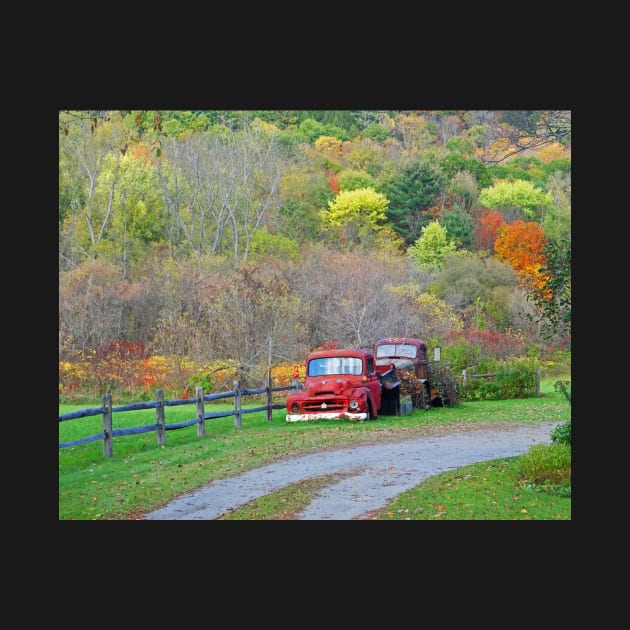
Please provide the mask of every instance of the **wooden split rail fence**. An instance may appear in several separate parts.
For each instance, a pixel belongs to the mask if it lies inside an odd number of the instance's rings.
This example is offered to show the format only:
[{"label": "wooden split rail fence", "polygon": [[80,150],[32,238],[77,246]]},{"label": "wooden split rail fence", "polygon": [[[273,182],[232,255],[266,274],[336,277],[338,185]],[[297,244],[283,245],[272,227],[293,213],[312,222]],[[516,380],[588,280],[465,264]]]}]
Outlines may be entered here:
[{"label": "wooden split rail fence", "polygon": [[[202,386],[196,387],[195,398],[165,400],[162,388],[156,391],[157,400],[133,403],[113,408],[111,392],[103,395],[103,403],[101,407],[83,409],[59,415],[59,422],[98,415],[102,415],[102,432],[73,441],[59,443],[59,449],[99,440],[103,440],[103,456],[108,457],[113,456],[113,438],[117,436],[140,434],[156,430],[158,445],[165,445],[165,431],[197,425],[197,437],[205,437],[205,420],[233,415],[236,428],[242,428],[242,415],[266,410],[266,420],[271,422],[273,409],[283,409],[285,405],[272,403],[272,393],[280,391],[295,391],[301,386],[295,377],[290,386],[272,387],[269,376],[265,387],[252,389],[241,389],[240,381],[234,381],[234,390],[204,395]],[[147,409],[156,408],[156,420],[155,424],[126,428],[114,428],[114,413]],[[174,423],[166,423],[165,408],[169,406],[189,405],[196,404],[196,417],[186,421]],[[234,398],[234,410],[206,413],[203,403],[224,398]],[[266,394],[265,406],[242,408],[242,396]]]}]

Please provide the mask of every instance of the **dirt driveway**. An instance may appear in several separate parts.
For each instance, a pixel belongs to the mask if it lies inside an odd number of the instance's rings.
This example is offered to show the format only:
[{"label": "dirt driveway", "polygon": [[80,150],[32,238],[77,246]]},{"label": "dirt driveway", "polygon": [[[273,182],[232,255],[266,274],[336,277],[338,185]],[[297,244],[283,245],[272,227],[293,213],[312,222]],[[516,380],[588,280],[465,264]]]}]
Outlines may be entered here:
[{"label": "dirt driveway", "polygon": [[194,492],[179,497],[166,506],[145,515],[142,520],[213,520],[252,500],[308,478],[338,473],[343,477],[320,490],[312,503],[295,516],[297,520],[365,520],[372,511],[383,508],[391,498],[417,485],[430,476],[481,461],[518,455],[528,450],[535,443],[551,443],[550,432],[560,423],[547,423],[532,425],[521,425],[510,423],[493,424],[473,427],[466,431],[444,428],[437,434],[427,434],[365,445],[339,448],[286,459],[233,477],[215,481]]}]

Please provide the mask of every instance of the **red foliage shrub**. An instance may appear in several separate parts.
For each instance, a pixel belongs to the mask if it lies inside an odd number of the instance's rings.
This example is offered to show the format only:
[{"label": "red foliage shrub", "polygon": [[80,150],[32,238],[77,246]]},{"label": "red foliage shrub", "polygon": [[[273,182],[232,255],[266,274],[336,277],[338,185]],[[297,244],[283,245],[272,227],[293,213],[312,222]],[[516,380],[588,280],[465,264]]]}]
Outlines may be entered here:
[{"label": "red foliage shrub", "polygon": [[464,343],[470,347],[479,348],[480,352],[479,359],[488,358],[502,360],[512,357],[520,356],[526,354],[527,346],[522,335],[511,331],[503,333],[487,330],[481,330],[469,328],[460,331],[450,331],[443,337],[442,342],[443,346],[453,345],[459,343]]},{"label": "red foliage shrub", "polygon": [[330,189],[336,194],[339,194],[340,189],[337,174],[333,172],[329,171],[327,174]]}]

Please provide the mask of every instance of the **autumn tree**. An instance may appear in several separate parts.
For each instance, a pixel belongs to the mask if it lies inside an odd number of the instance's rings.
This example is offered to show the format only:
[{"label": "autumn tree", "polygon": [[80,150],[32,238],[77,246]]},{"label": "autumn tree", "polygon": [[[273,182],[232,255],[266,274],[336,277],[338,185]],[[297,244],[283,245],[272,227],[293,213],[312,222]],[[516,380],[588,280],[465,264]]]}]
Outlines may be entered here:
[{"label": "autumn tree", "polygon": [[551,204],[551,198],[549,194],[535,187],[531,182],[523,180],[503,181],[482,190],[479,197],[479,204],[485,208],[501,210],[506,220],[510,222],[515,219],[542,221],[545,211]]},{"label": "autumn tree", "polygon": [[320,153],[328,159],[334,162],[338,162],[341,156],[342,142],[338,138],[331,136],[320,136],[314,143],[314,148]]},{"label": "autumn tree", "polygon": [[375,184],[374,178],[368,173],[362,170],[348,169],[343,169],[338,175],[339,188],[344,191],[353,190],[361,188],[374,188]]},{"label": "autumn tree", "polygon": [[341,191],[328,205],[328,210],[322,213],[323,222],[332,229],[338,231],[342,240],[348,245],[360,243],[362,238],[366,237],[382,228],[386,220],[386,211],[388,204],[387,198],[382,194],[377,192],[372,188],[362,188],[348,191]]},{"label": "autumn tree", "polygon": [[333,171],[327,171],[326,174],[329,184],[331,190],[336,196],[340,191],[340,187],[337,175],[337,173]]},{"label": "autumn tree", "polygon": [[518,220],[511,224],[504,224],[500,229],[495,245],[495,251],[499,260],[510,263],[530,292],[539,294],[543,297],[550,295],[546,286],[550,279],[549,273],[541,271],[546,266],[548,257],[545,252],[546,240],[543,231],[537,223]]},{"label": "autumn tree", "polygon": [[440,267],[446,255],[456,249],[456,244],[452,239],[448,238],[446,229],[436,220],[431,222],[423,229],[420,236],[413,245],[408,248],[408,254],[416,263],[419,267],[436,268]]},{"label": "autumn tree", "polygon": [[390,266],[395,258],[402,257],[406,251],[406,245],[400,236],[389,226],[386,226],[374,233],[374,237],[371,241],[370,246],[370,251],[374,258],[381,260],[383,265]]},{"label": "autumn tree", "polygon": [[408,113],[400,112],[395,117],[395,124],[394,133],[402,142],[404,147],[409,148],[409,147],[426,148],[435,144],[439,137],[440,131],[437,125],[429,120],[424,116],[415,112]]},{"label": "autumn tree", "polygon": [[538,151],[538,155],[541,160],[546,163],[559,159],[563,158],[566,153],[566,147],[559,143],[555,141],[543,147]]},{"label": "autumn tree", "polygon": [[479,214],[477,224],[475,228],[475,241],[476,249],[494,252],[494,245],[500,229],[505,222],[505,218],[503,217],[502,213],[497,210],[482,210]]},{"label": "autumn tree", "polygon": [[343,142],[342,155],[342,165],[346,168],[359,171],[363,171],[374,177],[378,175],[382,167],[382,151],[380,145],[367,138]]}]

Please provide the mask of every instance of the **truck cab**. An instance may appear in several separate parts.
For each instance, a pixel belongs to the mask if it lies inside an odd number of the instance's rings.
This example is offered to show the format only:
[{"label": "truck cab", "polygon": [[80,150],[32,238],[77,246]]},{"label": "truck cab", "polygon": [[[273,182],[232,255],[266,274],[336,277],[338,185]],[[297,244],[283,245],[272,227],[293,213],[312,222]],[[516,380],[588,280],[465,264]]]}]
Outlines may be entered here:
[{"label": "truck cab", "polygon": [[429,363],[427,355],[427,347],[424,341],[420,339],[396,338],[388,338],[377,341],[375,345],[375,353],[377,366],[388,366],[393,363],[397,369],[412,372],[417,379],[428,380],[428,367]]},{"label": "truck cab", "polygon": [[306,372],[303,390],[288,395],[286,403],[287,412],[286,421],[291,422],[324,419],[341,419],[366,421],[377,417],[382,404],[383,378],[381,371],[377,370],[376,361],[372,353],[364,350],[335,349],[318,351],[309,354],[305,362]]},{"label": "truck cab", "polygon": [[400,390],[401,394],[410,396],[414,407],[427,409],[442,402],[436,384],[430,382],[429,373],[429,363],[426,344],[422,339],[412,338],[389,337],[376,342],[374,349],[376,360],[377,369],[387,369],[393,365],[396,370],[401,383]]}]

